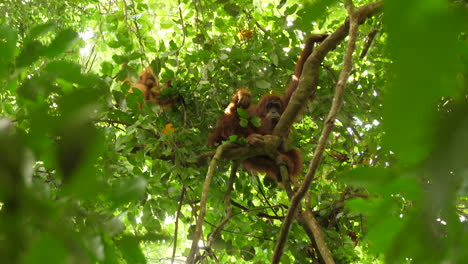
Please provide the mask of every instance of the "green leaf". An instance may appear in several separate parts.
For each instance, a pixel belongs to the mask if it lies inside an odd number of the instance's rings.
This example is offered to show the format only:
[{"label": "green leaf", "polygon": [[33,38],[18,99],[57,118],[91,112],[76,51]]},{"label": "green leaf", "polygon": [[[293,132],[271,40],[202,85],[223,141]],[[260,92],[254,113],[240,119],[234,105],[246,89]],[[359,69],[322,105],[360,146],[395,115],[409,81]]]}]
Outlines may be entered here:
[{"label": "green leaf", "polygon": [[188,229],[187,239],[190,240],[194,239],[193,238],[193,236],[196,230],[196,225],[191,225]]},{"label": "green leaf", "polygon": [[139,52],[133,52],[128,56],[128,60],[132,61],[135,60],[139,59],[143,57],[143,54]]},{"label": "green leaf", "polygon": [[61,78],[71,83],[80,83],[83,81],[84,77],[81,73],[81,69],[80,65],[67,61],[56,61],[49,63],[44,69],[44,71],[50,73],[53,77],[57,78]]},{"label": "green leaf", "polygon": [[46,48],[38,41],[33,41],[29,43],[20,51],[20,53],[16,59],[16,66],[19,68],[30,66],[33,63],[42,55],[43,51]]},{"label": "green leaf", "polygon": [[116,246],[114,243],[114,241],[103,236],[104,238],[104,248],[105,258],[103,262],[105,264],[109,264],[118,263],[118,258],[117,253],[118,255],[118,250],[116,250]]},{"label": "green leaf", "polygon": [[3,52],[0,52],[0,77],[6,77],[7,70],[9,65],[13,60],[16,54],[17,49],[16,45],[18,38],[18,34],[16,30],[7,26],[8,25],[2,25],[0,28],[0,50]]},{"label": "green leaf", "polygon": [[127,263],[143,264],[147,264],[146,259],[140,247],[139,242],[136,238],[128,237],[124,237],[117,242],[121,252],[123,256]]},{"label": "green leaf", "polygon": [[378,252],[384,252],[394,243],[392,243],[400,231],[404,223],[404,219],[398,218],[393,216],[384,217],[380,218],[378,224],[369,229],[369,233],[367,237],[372,244]]},{"label": "green leaf", "polygon": [[151,68],[153,69],[153,73],[157,76],[159,76],[160,73],[162,68],[163,64],[160,58],[158,57],[154,59],[150,64]]},{"label": "green leaf", "polygon": [[103,61],[105,62],[101,63],[101,72],[103,75],[112,76],[112,73],[114,65],[111,63],[107,61]]},{"label": "green leaf", "polygon": [[174,23],[170,20],[164,20],[158,25],[160,25],[162,29],[170,29],[174,27]]},{"label": "green leaf", "polygon": [[223,61],[223,60],[227,60],[229,57],[227,54],[223,53],[222,52],[219,56],[219,59]]},{"label": "green leaf", "polygon": [[116,64],[123,64],[128,61],[129,61],[128,56],[124,55],[120,55],[114,54],[112,57],[112,58]]},{"label": "green leaf", "polygon": [[124,46],[124,43],[121,42],[116,40],[111,40],[106,44],[111,48],[112,48],[116,49],[120,47]]},{"label": "green leaf", "polygon": [[[395,72],[395,78],[389,83],[385,93],[384,112],[385,141],[395,153],[397,160],[410,166],[422,163],[428,156],[434,146],[434,127],[434,111],[440,111],[439,106],[442,97],[451,97],[462,87],[446,81],[450,79],[455,80],[456,72],[463,72],[459,65],[462,49],[466,55],[466,42],[463,49],[457,41],[458,37],[465,31],[466,17],[461,18],[455,10],[460,7],[449,8],[441,1],[425,1],[420,0],[411,2],[410,9],[400,10],[400,6],[404,1],[397,1],[385,6],[388,29],[388,43],[392,62],[390,71]],[[429,34],[439,36],[428,43],[427,38]],[[445,51],[442,53],[435,53],[428,56],[435,49]]]},{"label": "green leaf", "polygon": [[56,27],[54,23],[50,22],[50,23],[41,24],[34,27],[30,30],[28,36],[26,40],[26,43],[37,39],[39,37],[43,35],[56,29]]},{"label": "green leaf", "polygon": [[239,250],[238,249],[237,247],[233,246],[232,240],[230,240],[226,242],[226,252],[227,254],[232,256],[237,254]]},{"label": "green leaf", "polygon": [[203,44],[205,42],[205,38],[204,34],[200,34],[202,33],[198,34],[197,34],[195,38],[194,37],[192,41],[196,44]]},{"label": "green leaf", "polygon": [[222,250],[226,249],[226,242],[220,237],[222,236],[219,236],[214,240],[213,245],[213,249],[218,250]]},{"label": "green leaf", "polygon": [[176,43],[175,43],[172,39],[169,43],[171,50],[175,50],[174,51],[178,49],[179,48]]},{"label": "green leaf", "polygon": [[258,88],[263,89],[267,89],[271,88],[271,83],[270,83],[265,80],[257,80],[259,81],[255,81],[257,82],[255,83]]},{"label": "green leaf", "polygon": [[236,110],[240,117],[246,119],[250,118],[249,117],[249,113],[246,110],[241,108],[237,108]]},{"label": "green leaf", "polygon": [[237,17],[240,13],[240,7],[237,5],[233,3],[229,3],[224,6],[224,10],[230,15],[234,17]]},{"label": "green leaf", "polygon": [[240,121],[240,126],[243,127],[247,127],[249,122],[248,121],[247,119],[241,118]]},{"label": "green leaf", "polygon": [[368,188],[377,185],[381,185],[389,181],[393,176],[392,172],[388,169],[382,168],[360,167],[362,168],[357,168],[343,173],[338,177],[344,182],[356,186]]},{"label": "green leaf", "polygon": [[298,5],[296,4],[294,4],[286,8],[285,12],[284,10],[284,15],[286,16],[294,14],[298,8]]},{"label": "green leaf", "polygon": [[368,215],[369,214],[377,210],[376,208],[378,207],[379,203],[378,204],[379,201],[375,199],[366,199],[366,200],[362,198],[355,198],[345,202],[346,208],[350,209],[351,211]]},{"label": "green leaf", "polygon": [[26,253],[25,259],[23,263],[28,264],[37,264],[46,263],[57,264],[66,263],[67,255],[70,253],[65,250],[64,241],[60,241],[56,238],[47,233],[42,233],[39,239],[36,239],[33,243],[33,245],[29,248],[29,252]]},{"label": "green leaf", "polygon": [[141,219],[142,223],[148,231],[153,232],[160,232],[162,229],[161,223],[156,219],[149,208],[149,206],[145,206],[144,210],[143,211],[143,216]]},{"label": "green leaf", "polygon": [[270,56],[270,58],[272,62],[275,66],[278,66],[279,60],[278,55],[275,53],[271,53]]},{"label": "green leaf", "polygon": [[261,118],[257,116],[253,116],[252,118],[251,116],[251,123],[256,127],[260,127],[262,124]]},{"label": "green leaf", "polygon": [[244,260],[248,261],[252,260],[255,256],[255,249],[254,247],[250,245],[245,245],[247,246],[242,247],[241,251],[241,255]]},{"label": "green leaf", "polygon": [[45,96],[46,95],[50,92],[51,84],[48,82],[37,77],[24,81],[23,84],[18,87],[18,95],[21,97],[31,100],[36,100],[39,95]]},{"label": "green leaf", "polygon": [[79,40],[79,35],[74,31],[70,29],[66,29],[58,33],[56,37],[48,47],[44,49],[44,56],[49,57],[47,58],[52,58],[61,54],[68,50],[74,44]]},{"label": "green leaf", "polygon": [[224,28],[226,25],[224,19],[220,18],[221,17],[216,17],[215,19],[215,23],[214,23],[217,28],[220,29]]},{"label": "green leaf", "polygon": [[117,205],[140,200],[144,196],[146,189],[147,182],[144,178],[140,177],[134,178],[128,178],[122,179],[113,185],[112,190],[112,198],[113,202]]},{"label": "green leaf", "polygon": [[295,25],[301,30],[306,31],[310,31],[310,29],[312,22],[317,20],[326,13],[327,7],[334,5],[338,0],[323,0],[321,1],[308,1],[303,4],[302,9],[299,9],[296,14],[300,19],[295,20]]}]

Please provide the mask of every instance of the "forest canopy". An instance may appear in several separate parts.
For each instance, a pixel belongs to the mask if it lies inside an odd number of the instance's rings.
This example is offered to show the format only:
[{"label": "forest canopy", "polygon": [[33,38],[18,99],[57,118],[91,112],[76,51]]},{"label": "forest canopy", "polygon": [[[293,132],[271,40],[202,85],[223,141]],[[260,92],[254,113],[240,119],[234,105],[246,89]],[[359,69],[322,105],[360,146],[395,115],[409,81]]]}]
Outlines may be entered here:
[{"label": "forest canopy", "polygon": [[462,0],[353,0],[193,0],[84,0],[62,1],[40,0],[8,0],[0,2],[0,259],[6,263],[316,263],[464,263],[468,258],[468,85],[467,4]]}]

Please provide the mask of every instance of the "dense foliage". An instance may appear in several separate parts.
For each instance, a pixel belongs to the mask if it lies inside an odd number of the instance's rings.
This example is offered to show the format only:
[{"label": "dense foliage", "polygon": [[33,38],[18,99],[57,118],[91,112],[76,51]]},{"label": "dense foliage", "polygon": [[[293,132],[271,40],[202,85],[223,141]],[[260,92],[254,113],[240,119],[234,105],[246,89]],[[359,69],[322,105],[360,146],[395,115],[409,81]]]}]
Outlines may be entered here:
[{"label": "dense foliage", "polygon": [[[264,93],[282,94],[290,79],[304,39],[310,33],[332,33],[346,21],[347,13],[342,2],[334,0],[315,1],[183,0],[86,0],[64,1],[34,0],[0,2],[0,237],[0,259],[11,263],[184,263],[189,251],[200,207],[200,199],[208,165],[208,137],[236,88],[250,88],[255,102]],[[312,209],[336,263],[461,263],[468,258],[468,163],[467,8],[464,1],[387,0],[383,9],[360,26],[351,74],[347,81],[343,107],[339,113],[315,179],[303,205]],[[290,201],[284,190],[256,175],[250,175],[239,168],[231,196],[232,216],[210,248],[200,246],[197,260],[203,263],[270,263],[283,218],[286,214]],[[346,40],[324,58],[315,99],[308,104],[290,135],[290,144],[302,150],[306,174],[332,101],[346,47]],[[176,106],[167,111],[152,103],[142,104],[142,93],[128,93],[127,77],[136,82],[139,73],[149,64],[162,81],[172,80],[172,86],[164,96],[178,98]],[[208,237],[224,217],[226,211],[224,200],[232,162],[223,160],[218,164],[209,192],[201,245],[206,245]],[[301,226],[293,223],[281,263],[322,263],[314,244]],[[358,7],[373,1],[355,0],[354,5]]]}]

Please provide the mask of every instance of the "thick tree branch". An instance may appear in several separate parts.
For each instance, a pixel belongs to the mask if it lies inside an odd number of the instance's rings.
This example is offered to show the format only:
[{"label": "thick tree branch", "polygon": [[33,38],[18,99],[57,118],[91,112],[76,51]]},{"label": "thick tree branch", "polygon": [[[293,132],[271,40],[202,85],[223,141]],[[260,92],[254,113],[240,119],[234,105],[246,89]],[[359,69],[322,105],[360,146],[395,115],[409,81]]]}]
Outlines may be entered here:
[{"label": "thick tree branch", "polygon": [[335,263],[331,255],[330,251],[324,241],[323,233],[320,226],[314,216],[310,208],[306,208],[305,211],[301,211],[298,217],[298,221],[305,231],[310,238],[314,247],[318,250],[319,259],[321,263]]},{"label": "thick tree branch", "polygon": [[[316,171],[321,161],[327,140],[333,128],[336,116],[343,103],[345,85],[352,67],[352,57],[355,47],[358,25],[363,23],[366,19],[380,10],[383,2],[376,2],[362,7],[355,11],[352,5],[351,1],[347,1],[347,7],[350,19],[342,26],[325,40],[313,53],[307,60],[300,81],[298,89],[293,95],[292,99],[275,130],[273,135],[281,135],[288,131],[299,110],[301,105],[298,101],[305,103],[309,91],[316,88],[318,77],[318,69],[322,60],[328,51],[342,41],[349,31],[350,37],[344,58],[344,64],[336,88],[334,99],[328,116],[326,120],[313,158],[309,166],[308,171],[301,186],[291,199],[289,210],[283,223],[281,229],[275,248],[271,264],[276,264],[280,261],[291,225],[302,200],[310,186],[315,176]],[[321,237],[314,237],[319,249],[324,249],[319,252],[327,264],[333,264],[334,261],[328,248]],[[288,120],[292,115],[292,119]]]},{"label": "thick tree branch", "polygon": [[[318,47],[314,48],[313,52],[305,62],[302,74],[300,78],[298,88],[293,94],[291,100],[286,108],[274,130],[273,135],[282,136],[286,135],[299,114],[302,107],[305,105],[311,94],[314,94],[317,87],[319,74],[319,67],[328,52],[336,48],[345,38],[349,32],[349,20],[346,20],[344,24],[338,28],[335,32],[325,39]],[[369,18],[380,12],[383,6],[383,1],[377,1],[361,7],[355,11],[358,24],[362,24]]]},{"label": "thick tree branch", "polygon": [[[315,48],[313,52],[306,61],[302,73],[297,90],[293,94],[291,99],[274,130],[272,134],[280,137],[289,134],[287,133],[299,114],[302,107],[309,99],[310,95],[314,93],[317,87],[320,65],[327,54],[343,41],[349,32],[349,20],[346,20],[344,24],[338,28],[335,32],[325,39],[319,46]],[[261,149],[249,146],[240,148],[235,148],[233,143],[230,149],[225,151],[222,158],[230,160],[241,159],[260,155],[266,153],[265,149]],[[362,24],[367,19],[380,12],[383,6],[383,1],[377,1],[359,8],[355,12],[358,24]],[[211,153],[207,153],[198,157],[201,164],[205,158],[214,155]]]},{"label": "thick tree branch", "polygon": [[[210,183],[212,179],[215,167],[219,159],[240,160],[250,157],[272,153],[276,152],[280,142],[279,137],[286,135],[300,111],[301,107],[305,104],[311,94],[316,90],[318,79],[319,66],[328,52],[335,48],[350,32],[351,36],[345,57],[345,63],[336,87],[335,97],[316,150],[314,157],[309,166],[308,172],[301,187],[291,198],[291,204],[284,222],[276,245],[272,263],[279,263],[289,231],[291,225],[301,201],[309,188],[324,152],[326,141],[333,127],[337,113],[342,104],[345,84],[351,69],[351,58],[355,45],[357,26],[381,10],[384,2],[378,1],[357,9],[353,14],[351,29],[349,19],[322,43],[309,57],[306,62],[300,79],[298,88],[292,96],[291,100],[272,134],[276,136],[266,136],[266,143],[259,146],[238,147],[234,144],[224,144],[218,148],[210,164],[204,186],[200,203],[200,211],[190,253],[186,263],[194,263],[195,255],[198,250],[198,242],[201,236],[203,223],[206,212],[206,202]],[[313,237],[321,256],[325,263],[334,263],[329,250],[323,240],[321,233],[317,232],[320,228],[310,210],[300,214],[299,221],[309,235]]]},{"label": "thick tree branch", "polygon": [[[251,157],[259,156],[264,155],[269,156],[273,159],[276,159],[275,154],[278,152],[277,149],[281,142],[281,139],[278,137],[270,135],[263,136],[263,140],[258,142],[253,145],[240,146],[236,143],[225,143],[225,148],[222,154],[221,159],[230,160],[244,160]],[[197,164],[202,165],[206,160],[214,155],[214,152],[208,152],[203,154],[198,157]]]}]

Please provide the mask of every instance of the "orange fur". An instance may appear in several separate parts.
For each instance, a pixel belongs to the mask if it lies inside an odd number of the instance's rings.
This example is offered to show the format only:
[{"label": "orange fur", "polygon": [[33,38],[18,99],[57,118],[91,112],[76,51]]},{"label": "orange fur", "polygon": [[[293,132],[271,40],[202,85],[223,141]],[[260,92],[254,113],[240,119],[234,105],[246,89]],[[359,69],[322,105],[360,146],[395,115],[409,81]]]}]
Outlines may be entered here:
[{"label": "orange fur", "polygon": [[[250,144],[254,144],[256,140],[261,140],[261,135],[271,135],[281,115],[289,103],[291,96],[297,88],[303,68],[305,62],[312,52],[315,43],[323,41],[328,35],[326,34],[310,35],[305,44],[305,46],[296,64],[292,81],[286,90],[285,95],[281,97],[276,95],[269,94],[265,94],[257,105],[251,105],[251,93],[246,89],[239,89],[234,93],[233,98],[220,119],[214,132],[209,139],[210,146],[214,147],[215,144],[227,139],[232,135],[244,136]],[[282,146],[279,150],[279,155],[275,161],[266,156],[260,156],[249,158],[242,162],[247,171],[265,173],[267,177],[281,183],[280,164],[285,164],[288,168],[289,179],[295,184],[297,184],[297,176],[302,170],[302,165],[301,152],[297,149],[285,150]],[[240,118],[236,112],[239,107],[247,110],[251,116],[255,115],[261,118],[261,127],[255,127],[249,123],[247,127],[240,127]]]},{"label": "orange fur", "polygon": [[[129,82],[131,87],[127,92],[132,93],[134,88],[139,89],[143,93],[144,97],[144,102],[154,102],[160,106],[164,110],[170,110],[172,106],[176,104],[179,98],[162,98],[162,91],[167,88],[171,86],[171,80],[165,82],[161,85],[158,78],[155,75],[151,67],[148,66],[139,76],[139,79],[136,83],[132,83],[128,78],[124,81]],[[139,107],[141,110],[142,106],[140,103]]]}]

